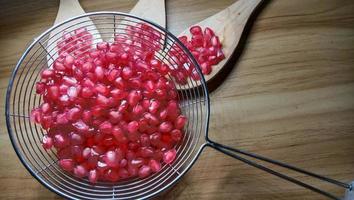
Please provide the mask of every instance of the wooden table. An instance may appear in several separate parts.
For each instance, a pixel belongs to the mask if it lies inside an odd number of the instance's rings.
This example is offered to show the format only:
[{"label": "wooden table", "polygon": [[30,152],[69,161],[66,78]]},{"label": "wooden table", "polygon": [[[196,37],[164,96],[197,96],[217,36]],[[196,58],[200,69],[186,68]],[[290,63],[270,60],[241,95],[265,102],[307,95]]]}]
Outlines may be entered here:
[{"label": "wooden table", "polygon": [[[211,95],[211,116],[210,131],[211,137],[220,142],[254,152],[347,182],[354,180],[354,17],[354,2],[350,0],[274,0],[269,2],[257,19],[250,33],[244,50],[234,68],[224,82]],[[322,196],[243,164],[211,149],[207,149],[192,168],[175,187],[161,197],[161,199],[303,199],[323,199]],[[5,92],[11,71],[28,43],[53,23],[58,7],[58,1],[39,0],[27,1],[2,1],[0,3],[0,66],[1,112],[4,113]],[[0,151],[0,199],[61,199],[42,186],[26,171],[15,154],[9,140],[3,114],[1,118]],[[168,27],[173,33],[177,34],[188,26],[205,18],[221,10],[231,4],[233,0],[212,1],[208,0],[173,0],[167,1]],[[96,1],[82,0],[80,2],[86,11],[110,10],[128,12],[136,1],[120,1],[108,0]],[[296,173],[289,174],[339,195],[343,195],[343,189],[312,180]]]}]

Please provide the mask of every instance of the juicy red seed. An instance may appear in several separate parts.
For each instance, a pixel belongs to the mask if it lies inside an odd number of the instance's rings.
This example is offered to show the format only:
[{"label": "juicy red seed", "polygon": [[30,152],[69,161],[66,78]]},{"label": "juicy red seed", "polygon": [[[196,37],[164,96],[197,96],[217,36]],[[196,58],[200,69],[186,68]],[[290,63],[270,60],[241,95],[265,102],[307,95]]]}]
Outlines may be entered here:
[{"label": "juicy red seed", "polygon": [[101,84],[97,84],[95,87],[95,91],[99,93],[100,94],[105,95],[103,96],[108,96],[110,93],[110,91],[105,85]]},{"label": "juicy red seed", "polygon": [[82,119],[84,122],[89,123],[92,119],[92,112],[89,110],[85,110],[82,114]]},{"label": "juicy red seed", "polygon": [[72,124],[76,129],[77,131],[81,132],[85,132],[89,130],[89,129],[88,125],[83,122],[83,121],[80,120],[78,121],[77,122]]},{"label": "juicy red seed", "polygon": [[110,92],[113,98],[117,100],[120,100],[124,98],[128,95],[127,92],[121,89],[116,88],[116,89],[111,90],[111,92]]},{"label": "juicy red seed", "polygon": [[193,35],[198,35],[202,34],[202,30],[200,26],[192,26],[190,29],[190,33]]},{"label": "juicy red seed", "polygon": [[97,44],[97,49],[100,50],[107,50],[109,45],[108,44],[107,42],[101,42]]},{"label": "juicy red seed", "polygon": [[49,149],[53,147],[53,139],[50,137],[46,135],[45,134],[42,140],[42,145],[45,149]]},{"label": "juicy red seed", "polygon": [[141,158],[135,158],[134,160],[133,158],[130,162],[131,165],[135,167],[139,167],[143,165],[144,164],[144,160]]},{"label": "juicy red seed", "polygon": [[74,169],[74,174],[79,177],[85,177],[87,174],[87,169],[82,165],[77,165]]},{"label": "juicy red seed", "polygon": [[74,63],[74,57],[70,55],[68,55],[65,57],[64,64],[65,66],[70,69]]},{"label": "juicy red seed", "polygon": [[94,170],[90,170],[88,177],[89,181],[92,183],[96,183],[99,177],[97,171],[98,170],[92,169]]},{"label": "juicy red seed", "polygon": [[36,85],[36,93],[39,94],[43,94],[45,90],[45,83],[39,82],[37,82]]},{"label": "juicy red seed", "polygon": [[109,99],[106,97],[100,94],[98,94],[96,100],[97,104],[100,105],[105,106],[109,105]]},{"label": "juicy red seed", "polygon": [[171,138],[175,141],[177,142],[181,140],[182,138],[182,133],[179,129],[175,129],[171,131]]},{"label": "juicy red seed", "polygon": [[71,108],[67,113],[67,116],[68,120],[73,121],[75,121],[79,119],[81,115],[81,111],[80,108],[74,107],[75,108]]},{"label": "juicy red seed", "polygon": [[186,123],[187,122],[187,118],[185,116],[181,115],[179,116],[178,116],[175,122],[175,128],[178,129],[182,129]]},{"label": "juicy red seed", "polygon": [[120,168],[118,173],[120,178],[125,179],[129,177],[129,173],[126,169],[122,168]]},{"label": "juicy red seed", "polygon": [[101,132],[107,134],[112,132],[112,128],[113,128],[111,123],[107,121],[103,122],[102,124],[100,124],[99,128]]},{"label": "juicy red seed", "polygon": [[41,106],[41,111],[44,113],[49,113],[51,111],[51,107],[49,103],[43,103]]},{"label": "juicy red seed", "polygon": [[90,98],[94,93],[93,94],[93,89],[88,87],[84,87],[83,89],[82,87],[81,93],[82,97],[86,98]]},{"label": "juicy red seed", "polygon": [[48,96],[53,100],[55,100],[59,98],[59,87],[57,86],[50,86],[48,89]]},{"label": "juicy red seed", "polygon": [[109,121],[112,123],[118,123],[122,118],[123,117],[121,113],[117,111],[116,111],[113,110],[109,112]]},{"label": "juicy red seed", "polygon": [[54,69],[60,71],[64,71],[66,69],[64,65],[64,64],[61,63],[57,61],[55,61],[53,67]]},{"label": "juicy red seed", "polygon": [[159,131],[163,133],[167,133],[171,131],[173,129],[173,125],[169,122],[165,122],[161,123],[159,127]]},{"label": "juicy red seed", "polygon": [[119,164],[120,160],[119,160],[118,156],[117,156],[115,151],[107,151],[105,155],[104,156],[104,160],[107,165],[111,167],[115,167],[119,166]]},{"label": "juicy red seed", "polygon": [[124,67],[122,71],[122,75],[123,79],[127,80],[133,76],[133,72],[131,68],[129,67]]},{"label": "juicy red seed", "polygon": [[158,110],[160,106],[160,103],[157,101],[153,101],[150,103],[149,110],[152,114],[155,114]]},{"label": "juicy red seed", "polygon": [[154,150],[150,147],[141,147],[140,149],[140,153],[141,157],[146,158],[152,157],[154,154]]},{"label": "juicy red seed", "polygon": [[120,127],[116,126],[115,125],[112,131],[112,133],[116,140],[120,143],[126,143],[128,140],[125,136],[122,129]]},{"label": "juicy red seed", "polygon": [[169,150],[165,152],[164,152],[163,156],[163,160],[166,164],[170,164],[171,163],[175,160],[176,156],[176,150],[174,149],[170,149],[172,150]]},{"label": "juicy red seed", "polygon": [[134,106],[142,99],[142,96],[138,91],[135,90],[131,91],[128,95],[128,101],[129,105]]},{"label": "juicy red seed", "polygon": [[149,162],[149,165],[152,171],[152,172],[156,172],[160,171],[161,167],[161,166],[160,162],[157,161],[153,159],[152,158]]},{"label": "juicy red seed", "polygon": [[137,132],[137,131],[139,127],[139,125],[137,121],[133,121],[129,123],[128,124],[128,128],[127,126],[129,133],[133,133]]},{"label": "juicy red seed", "polygon": [[59,160],[59,165],[63,170],[71,172],[69,171],[72,171],[74,168],[74,161],[71,159],[63,159]]},{"label": "juicy red seed", "polygon": [[149,166],[145,165],[144,165],[142,166],[141,166],[138,172],[138,174],[140,178],[144,178],[150,175],[151,173],[151,168]]},{"label": "juicy red seed", "polygon": [[42,71],[41,76],[43,79],[52,78],[53,78],[54,74],[55,74],[53,70],[49,69],[46,69]]},{"label": "juicy red seed", "polygon": [[103,80],[105,72],[103,68],[99,66],[98,65],[95,69],[95,72],[94,70],[97,79],[99,80]]},{"label": "juicy red seed", "polygon": [[219,40],[218,36],[214,36],[211,38],[211,42],[212,46],[219,48],[221,48],[221,44]]},{"label": "juicy red seed", "polygon": [[63,148],[69,145],[70,143],[67,137],[62,134],[58,134],[54,136],[54,146],[57,148]]},{"label": "juicy red seed", "polygon": [[87,62],[83,64],[82,67],[82,71],[88,73],[86,72],[90,72],[94,67],[94,64],[91,62]]},{"label": "juicy red seed", "polygon": [[207,62],[203,62],[205,63],[202,63],[200,67],[201,67],[202,71],[202,73],[206,75],[210,74],[212,70],[210,64]]},{"label": "juicy red seed", "polygon": [[70,141],[72,145],[80,145],[84,143],[84,140],[81,135],[76,133],[72,133],[70,136]]}]

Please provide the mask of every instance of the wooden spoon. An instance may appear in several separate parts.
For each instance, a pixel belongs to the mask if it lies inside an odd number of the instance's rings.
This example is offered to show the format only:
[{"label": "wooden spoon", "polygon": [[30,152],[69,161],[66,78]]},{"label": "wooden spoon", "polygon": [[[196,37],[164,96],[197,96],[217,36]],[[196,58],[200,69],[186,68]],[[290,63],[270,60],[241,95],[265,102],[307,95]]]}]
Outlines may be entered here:
[{"label": "wooden spoon", "polygon": [[[89,30],[88,30],[93,36],[93,43],[101,42],[102,40],[101,36],[96,27],[92,21],[89,17],[84,17],[80,19],[80,21],[84,22],[79,24],[81,25],[76,25],[70,22],[54,30],[50,33],[49,38],[47,45],[47,49],[50,55],[47,56],[48,66],[50,66],[54,60],[58,57],[58,55],[57,51],[53,51],[55,50],[58,39],[62,36],[61,32],[66,29],[70,27],[70,31],[80,27],[87,26]],[[77,0],[60,0],[60,2],[58,12],[55,20],[54,25],[56,25],[72,17],[74,17],[80,15],[85,14],[85,12],[80,5],[79,1]],[[77,24],[78,21],[74,22]]]},{"label": "wooden spoon", "polygon": [[[220,62],[216,65],[212,66],[212,72],[208,75],[204,75],[205,79],[207,82],[211,80],[222,70],[225,65],[230,59],[234,51],[238,46],[240,39],[245,27],[248,20],[254,11],[260,4],[264,0],[238,0],[230,6],[216,14],[194,25],[202,26],[202,28],[209,27],[214,30],[215,34],[220,37],[219,38],[222,45],[222,49],[225,55],[225,59]],[[191,37],[191,35],[188,28],[178,35],[180,36],[185,35]]]},{"label": "wooden spoon", "polygon": [[130,14],[138,16],[156,23],[161,26],[165,28],[166,26],[166,19],[165,4],[165,0],[139,0],[137,3],[130,12]]}]

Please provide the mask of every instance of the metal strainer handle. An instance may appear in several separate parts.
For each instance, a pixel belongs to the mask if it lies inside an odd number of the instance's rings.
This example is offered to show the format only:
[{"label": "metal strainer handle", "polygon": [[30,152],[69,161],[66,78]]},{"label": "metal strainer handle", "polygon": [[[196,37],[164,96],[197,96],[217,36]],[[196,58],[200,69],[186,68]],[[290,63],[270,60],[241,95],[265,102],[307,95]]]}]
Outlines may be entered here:
[{"label": "metal strainer handle", "polygon": [[313,173],[297,167],[278,161],[239,149],[230,147],[225,145],[208,140],[207,146],[209,146],[223,153],[243,162],[247,164],[262,170],[274,175],[291,182],[303,187],[311,190],[332,199],[340,200],[340,198],[328,192],[318,188],[310,185],[299,180],[291,177],[283,173],[278,172],[256,162],[247,159],[241,156],[242,155],[253,158],[273,164],[284,168],[298,172],[318,179],[347,189],[346,194],[345,200],[353,200],[353,183],[349,184],[332,179],[318,174]]}]

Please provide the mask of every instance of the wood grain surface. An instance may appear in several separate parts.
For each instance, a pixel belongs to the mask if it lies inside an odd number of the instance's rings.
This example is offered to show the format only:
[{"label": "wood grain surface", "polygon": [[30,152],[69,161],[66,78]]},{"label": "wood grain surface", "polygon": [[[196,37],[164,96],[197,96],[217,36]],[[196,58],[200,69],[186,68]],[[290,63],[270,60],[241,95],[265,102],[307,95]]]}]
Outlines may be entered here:
[{"label": "wood grain surface", "polygon": [[[228,76],[211,94],[211,109],[210,134],[212,138],[221,143],[251,151],[347,182],[354,180],[354,0],[273,0],[267,4],[255,22],[246,41],[244,50]],[[206,149],[193,167],[180,181],[176,186],[162,195],[159,199],[282,199],[286,200],[305,199],[325,199],[322,196],[243,164],[211,149]],[[4,113],[5,93],[11,71],[29,42],[53,24],[58,7],[58,1],[48,0],[0,0],[0,111]],[[32,178],[19,161],[10,143],[3,114],[0,120],[0,199],[62,199]],[[212,15],[232,4],[235,0],[169,0],[166,2],[168,27],[176,35],[187,27]],[[137,1],[125,1],[105,0],[97,1],[81,0],[80,3],[86,12],[104,10],[128,12]],[[289,173],[295,177],[340,195],[345,192],[340,188],[317,181],[295,173]]]}]

